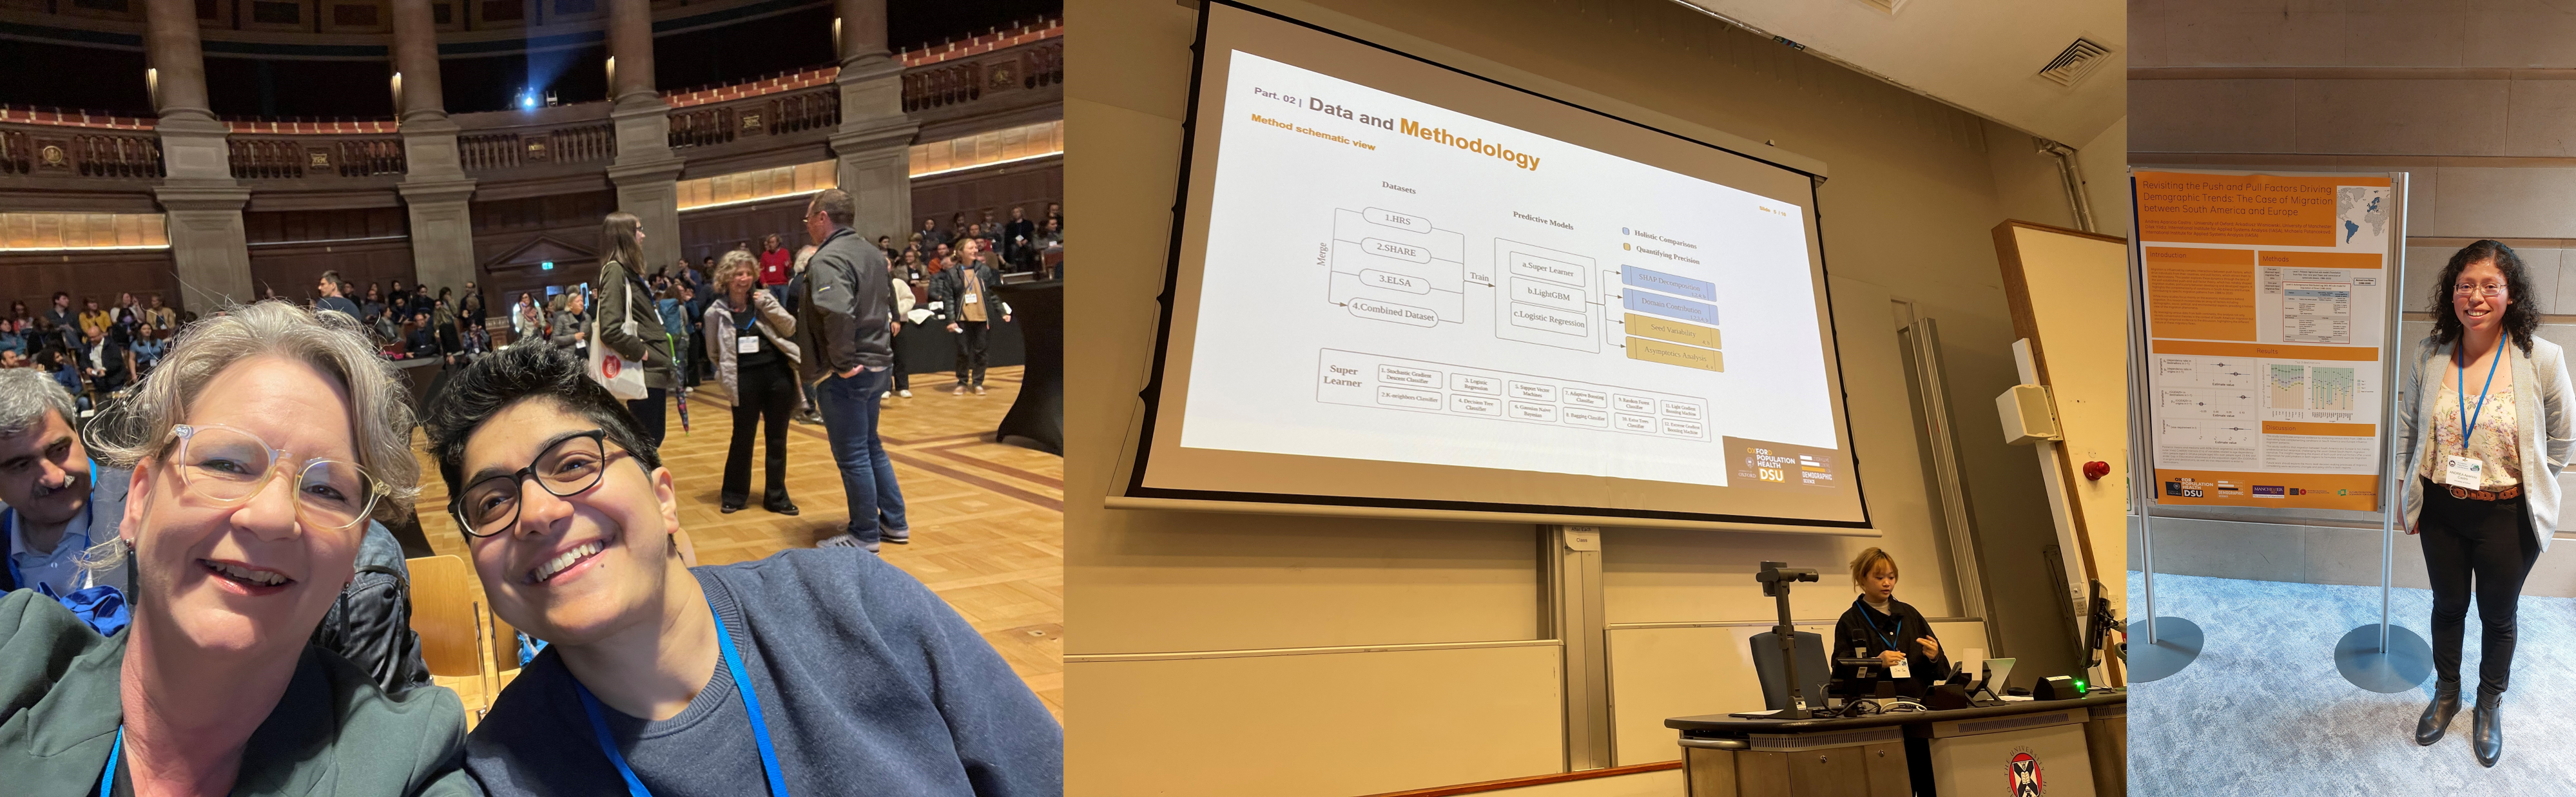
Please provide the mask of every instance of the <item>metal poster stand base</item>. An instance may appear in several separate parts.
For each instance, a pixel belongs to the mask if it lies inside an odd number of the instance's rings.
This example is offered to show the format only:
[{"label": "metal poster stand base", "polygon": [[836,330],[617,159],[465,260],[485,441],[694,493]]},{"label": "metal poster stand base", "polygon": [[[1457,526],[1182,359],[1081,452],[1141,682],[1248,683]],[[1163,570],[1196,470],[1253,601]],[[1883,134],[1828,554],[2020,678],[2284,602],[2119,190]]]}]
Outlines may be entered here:
[{"label": "metal poster stand base", "polygon": [[[2386,500],[2384,514],[2381,584],[2382,592],[2382,615],[2380,621],[2355,628],[2339,640],[2334,655],[2338,669],[2347,680],[2364,689],[2380,693],[2395,693],[2414,689],[2425,681],[2432,671],[2430,646],[2415,632],[2389,623],[2389,611],[2397,501]],[[2395,496],[2394,479],[2383,480],[2383,495]],[[2393,473],[2404,471],[2391,465]]]},{"label": "metal poster stand base", "polygon": [[2347,680],[2364,689],[2380,693],[2398,693],[2418,688],[2432,672],[2432,658],[2429,646],[2423,638],[2403,627],[2387,626],[2384,651],[2380,624],[2370,624],[2353,629],[2338,642],[2334,656],[2338,669]]},{"label": "metal poster stand base", "polygon": [[2153,682],[2172,675],[2186,668],[2195,660],[2202,650],[2203,636],[2201,629],[2189,620],[2177,617],[2154,617],[2154,634],[2149,634],[2144,621],[2136,621],[2129,624],[2127,633],[2128,643],[2125,659],[2129,683]]}]

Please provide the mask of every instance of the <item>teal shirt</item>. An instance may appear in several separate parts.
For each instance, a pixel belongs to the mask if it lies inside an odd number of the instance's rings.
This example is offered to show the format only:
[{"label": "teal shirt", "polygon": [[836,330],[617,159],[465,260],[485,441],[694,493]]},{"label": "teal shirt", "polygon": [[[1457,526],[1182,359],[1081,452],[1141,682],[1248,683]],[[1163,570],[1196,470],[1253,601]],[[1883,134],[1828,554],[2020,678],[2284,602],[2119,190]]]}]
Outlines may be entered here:
[{"label": "teal shirt", "polygon": [[[232,794],[331,797],[411,796],[468,797],[476,794],[462,770],[463,706],[451,690],[427,685],[394,697],[383,694],[364,673],[336,654],[307,646],[281,700],[248,740]],[[102,638],[56,602],[27,589],[0,597],[0,781],[11,794],[48,795],[95,794],[122,719],[118,688],[128,632]]]}]

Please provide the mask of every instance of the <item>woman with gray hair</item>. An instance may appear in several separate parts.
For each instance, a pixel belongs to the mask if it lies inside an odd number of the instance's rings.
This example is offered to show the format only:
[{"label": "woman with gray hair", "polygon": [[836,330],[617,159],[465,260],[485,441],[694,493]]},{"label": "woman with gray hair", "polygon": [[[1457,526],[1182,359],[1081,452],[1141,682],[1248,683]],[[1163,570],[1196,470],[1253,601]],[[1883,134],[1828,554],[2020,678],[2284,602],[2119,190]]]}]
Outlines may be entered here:
[{"label": "woman with gray hair", "polygon": [[796,369],[801,353],[793,339],[796,321],[769,293],[757,288],[759,261],[747,250],[738,249],[725,253],[714,275],[718,293],[705,312],[706,349],[733,404],[733,429],[720,492],[720,512],[737,512],[746,504],[750,480],[750,457],[755,426],[763,430],[766,449],[764,509],[781,514],[799,514],[786,489],[787,424],[798,399]]},{"label": "woman with gray hair", "polygon": [[460,770],[463,711],[453,692],[433,686],[388,697],[357,667],[306,642],[349,580],[368,519],[404,512],[415,496],[418,465],[407,447],[413,420],[401,382],[350,322],[278,302],[263,302],[212,316],[183,331],[160,369],[90,425],[91,452],[132,474],[118,535],[93,548],[84,566],[126,569],[133,588],[133,625],[104,639],[56,603],[24,590],[0,599],[0,717],[0,780],[14,793],[118,792],[152,794],[471,795]]}]

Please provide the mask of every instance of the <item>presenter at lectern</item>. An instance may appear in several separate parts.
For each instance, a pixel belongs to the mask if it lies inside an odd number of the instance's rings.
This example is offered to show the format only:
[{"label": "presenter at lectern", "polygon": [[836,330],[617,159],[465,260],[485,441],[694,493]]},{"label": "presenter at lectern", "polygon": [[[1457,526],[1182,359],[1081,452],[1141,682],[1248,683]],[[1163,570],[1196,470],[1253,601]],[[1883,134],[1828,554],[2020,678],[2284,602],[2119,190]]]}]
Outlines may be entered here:
[{"label": "presenter at lectern", "polygon": [[2483,626],[2480,680],[2472,721],[2472,748],[2482,766],[2493,767],[2502,754],[2500,705],[2513,661],[2518,597],[2526,576],[2553,535],[2561,498],[2556,479],[2576,444],[2566,403],[2572,387],[2561,347],[2534,336],[2540,319],[2523,299],[2530,286],[2525,265],[2507,245],[2482,239],[2456,252],[2442,271],[2431,300],[2435,332],[2414,346],[2412,405],[2400,413],[2400,462],[2416,463],[2402,500],[2409,533],[2419,535],[2434,598],[2430,632],[2437,678],[2434,697],[2415,726],[2419,745],[2438,743],[2461,704],[2460,664],[2466,614],[2473,594]]},{"label": "presenter at lectern", "polygon": [[1860,594],[1838,621],[1831,641],[1833,659],[1871,658],[1880,661],[1877,667],[1837,666],[1835,676],[1849,680],[1892,679],[1902,693],[1919,696],[1932,684],[1948,676],[1950,664],[1921,612],[1892,596],[1900,573],[1891,555],[1873,546],[1862,551],[1851,563],[1852,579]]}]

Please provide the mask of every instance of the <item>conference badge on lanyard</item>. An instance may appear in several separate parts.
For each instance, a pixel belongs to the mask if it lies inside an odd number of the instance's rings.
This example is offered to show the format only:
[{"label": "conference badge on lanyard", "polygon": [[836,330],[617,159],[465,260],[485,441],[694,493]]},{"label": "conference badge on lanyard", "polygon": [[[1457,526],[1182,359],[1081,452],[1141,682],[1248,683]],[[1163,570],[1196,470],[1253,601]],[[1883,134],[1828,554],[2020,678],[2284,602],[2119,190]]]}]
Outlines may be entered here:
[{"label": "conference badge on lanyard", "polygon": [[[2465,455],[2470,440],[2489,394],[2496,367],[2504,357],[2503,349],[2504,339],[2500,336],[2496,357],[2490,361],[2490,371],[2482,388],[2480,399],[2475,410],[2469,410],[2465,400],[2465,362],[2458,363],[2460,389],[2455,391],[2463,421],[2461,446]],[[2483,462],[2476,458],[2460,455],[2447,456],[2445,485],[2471,490],[2482,489]]]}]

